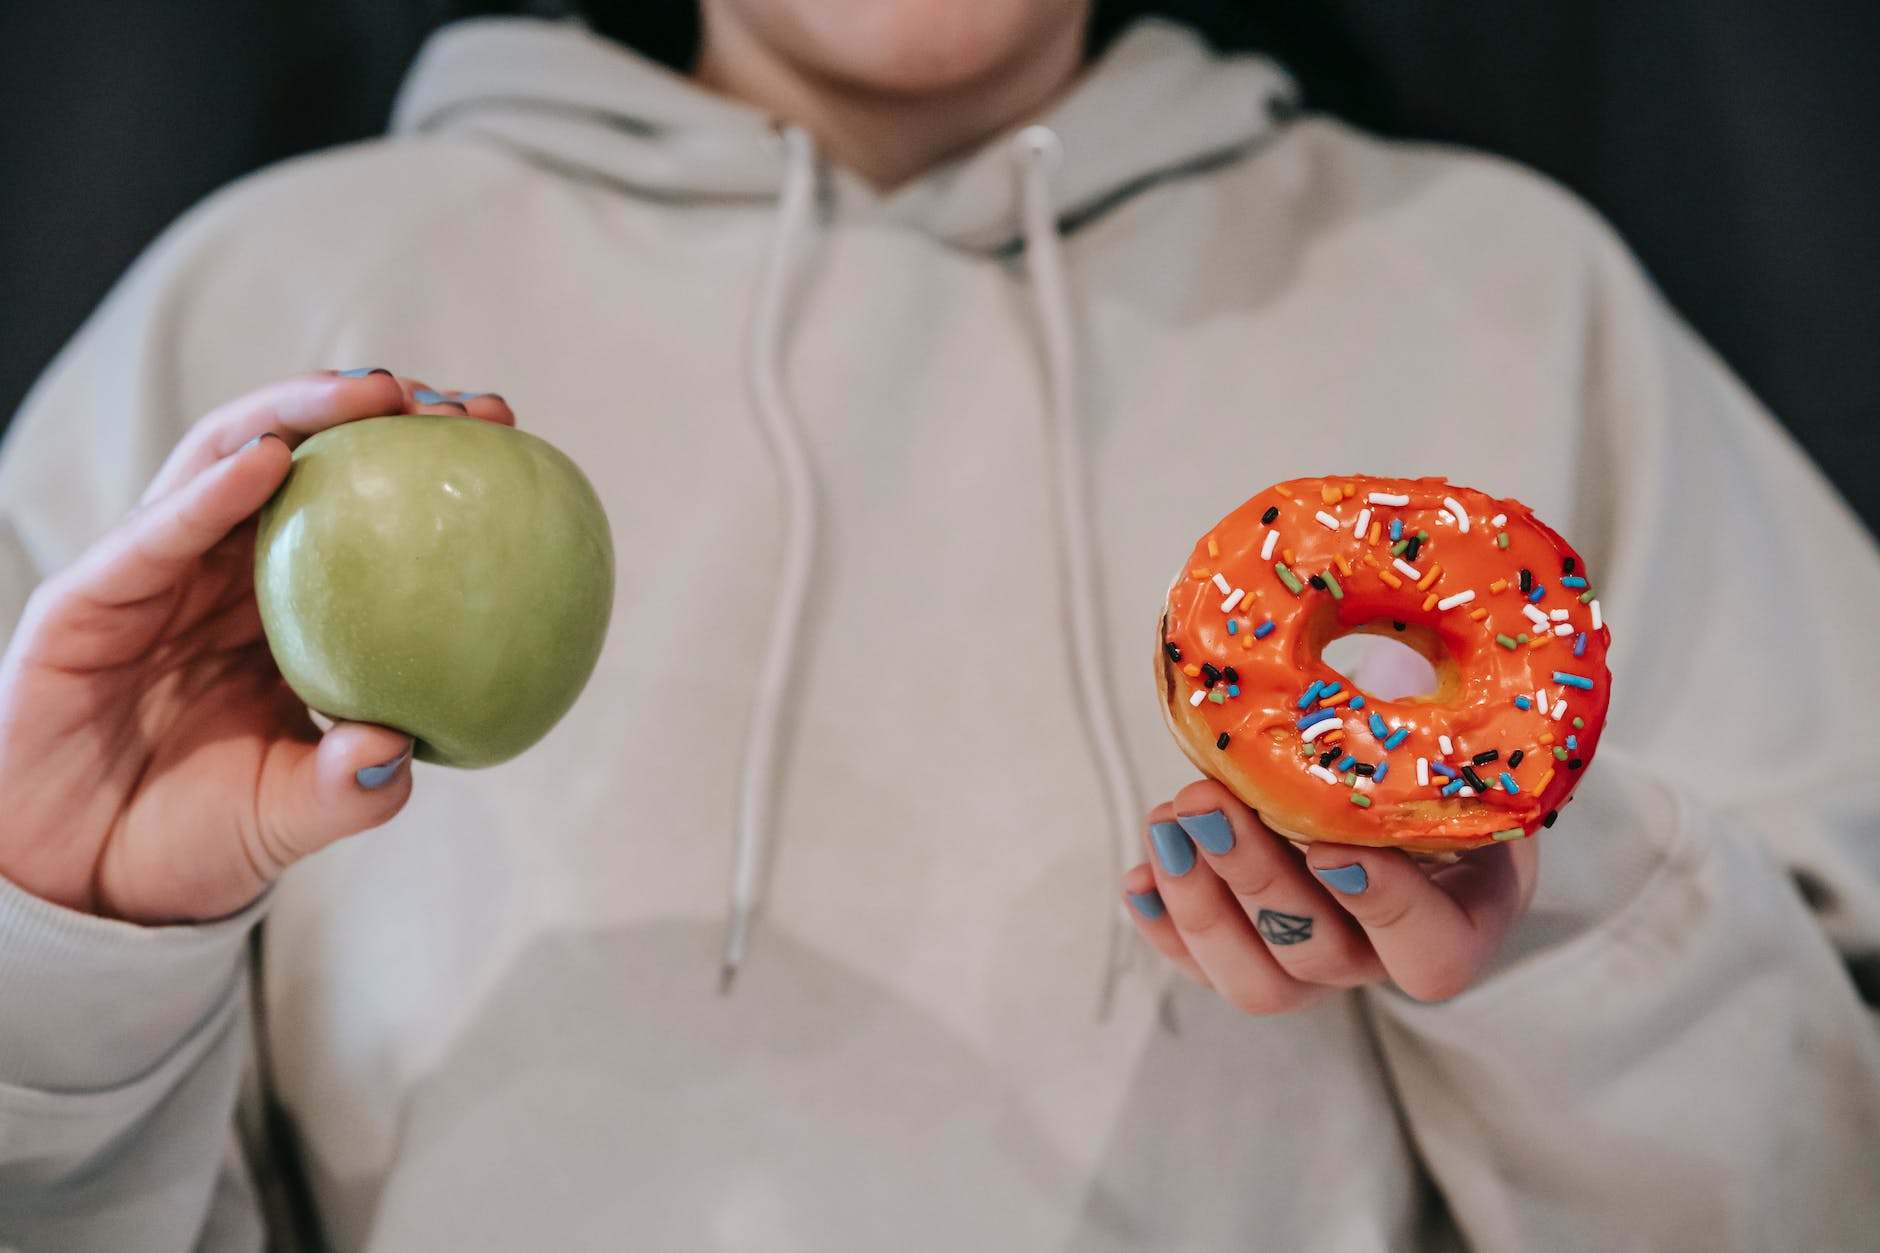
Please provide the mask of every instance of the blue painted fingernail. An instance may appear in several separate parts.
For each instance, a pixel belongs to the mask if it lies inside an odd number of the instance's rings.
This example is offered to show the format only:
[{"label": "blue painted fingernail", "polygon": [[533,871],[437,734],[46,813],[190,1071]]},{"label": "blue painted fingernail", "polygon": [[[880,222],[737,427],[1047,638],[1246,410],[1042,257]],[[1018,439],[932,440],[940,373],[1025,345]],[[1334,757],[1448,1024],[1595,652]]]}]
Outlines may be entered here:
[{"label": "blue painted fingernail", "polygon": [[1364,892],[1368,885],[1368,877],[1362,865],[1354,863],[1345,866],[1326,868],[1314,868],[1314,873],[1324,882],[1342,894],[1355,895]]},{"label": "blue painted fingernail", "polygon": [[338,371],[338,376],[348,378],[358,378],[376,374],[391,376],[391,371],[382,368],[372,367],[363,367]]},{"label": "blue painted fingernail", "polygon": [[408,746],[394,758],[382,764],[359,769],[356,773],[356,780],[360,787],[370,790],[379,788],[389,782],[411,753],[411,748]]},{"label": "blue painted fingernail", "polygon": [[1143,893],[1128,894],[1127,899],[1134,910],[1145,920],[1154,920],[1163,916],[1166,911],[1164,903],[1158,891],[1153,890]]},{"label": "blue painted fingernail", "polygon": [[420,404],[435,404],[451,402],[451,397],[435,390],[427,389],[419,389],[414,392],[414,399]]},{"label": "blue painted fingernail", "polygon": [[1178,823],[1170,821],[1152,823],[1150,830],[1151,840],[1159,862],[1168,874],[1179,877],[1189,872],[1195,864],[1195,854],[1194,847],[1189,837]]},{"label": "blue painted fingernail", "polygon": [[1177,815],[1177,820],[1185,832],[1211,854],[1224,854],[1234,847],[1235,837],[1230,823],[1220,810],[1193,815]]}]

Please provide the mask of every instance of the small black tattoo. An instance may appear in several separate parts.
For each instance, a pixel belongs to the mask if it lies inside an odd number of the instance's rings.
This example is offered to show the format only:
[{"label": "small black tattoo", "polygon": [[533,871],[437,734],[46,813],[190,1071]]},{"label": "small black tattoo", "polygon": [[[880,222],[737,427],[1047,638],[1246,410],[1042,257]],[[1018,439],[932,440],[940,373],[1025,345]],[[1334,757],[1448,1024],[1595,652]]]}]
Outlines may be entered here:
[{"label": "small black tattoo", "polygon": [[1284,946],[1302,943],[1311,937],[1312,921],[1310,917],[1294,915],[1268,909],[1261,909],[1256,918],[1256,927],[1264,939],[1272,945]]}]

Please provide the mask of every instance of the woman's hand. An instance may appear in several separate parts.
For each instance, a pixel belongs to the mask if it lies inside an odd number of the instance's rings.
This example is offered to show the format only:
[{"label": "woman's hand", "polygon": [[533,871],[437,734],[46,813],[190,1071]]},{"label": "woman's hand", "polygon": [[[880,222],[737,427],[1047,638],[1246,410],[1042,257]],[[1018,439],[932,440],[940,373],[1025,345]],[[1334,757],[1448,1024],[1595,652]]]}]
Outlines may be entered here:
[{"label": "woman's hand", "polygon": [[1151,812],[1146,839],[1152,858],[1125,873],[1123,887],[1142,935],[1180,970],[1248,1014],[1270,1015],[1304,1008],[1341,989],[1391,980],[1409,996],[1427,1001],[1451,998],[1472,984],[1532,897],[1538,854],[1532,839],[1480,848],[1452,864],[1427,869],[1401,851],[1314,842],[1303,856],[1217,781],[1197,781]]},{"label": "woman's hand", "polygon": [[500,397],[436,393],[384,370],[307,375],[271,385],[223,406],[198,423],[174,450],[133,512],[68,568],[44,582],[31,597],[0,668],[0,876],[45,899],[79,910],[146,923],[213,919],[243,909],[290,863],[338,839],[389,820],[410,795],[409,738],[383,727],[343,723],[322,734],[280,677],[268,652],[253,592],[254,515],[289,473],[292,443],[345,421],[397,413],[457,413],[513,425],[513,416]]}]

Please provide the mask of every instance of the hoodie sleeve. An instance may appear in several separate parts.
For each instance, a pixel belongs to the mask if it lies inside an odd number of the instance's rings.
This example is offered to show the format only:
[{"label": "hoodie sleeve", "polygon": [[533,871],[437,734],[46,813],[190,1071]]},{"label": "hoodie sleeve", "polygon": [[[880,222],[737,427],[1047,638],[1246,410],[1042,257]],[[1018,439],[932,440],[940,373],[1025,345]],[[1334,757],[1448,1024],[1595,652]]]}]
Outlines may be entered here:
[{"label": "hoodie sleeve", "polygon": [[[243,941],[263,905],[209,926],[139,927],[52,906],[0,878],[0,1250],[231,1250],[260,1248],[260,1227],[233,1146],[231,1116],[246,1051]],[[127,511],[189,420],[175,378],[189,357],[186,308],[194,297],[184,241],[170,240],[132,270],[30,394],[0,450],[0,631],[9,636],[39,579],[71,561]]]},{"label": "hoodie sleeve", "polygon": [[1827,484],[1738,382],[1665,306],[1619,244],[1595,226],[1580,373],[1583,427],[1578,509],[1601,606],[1613,624],[1614,701],[1599,757],[1558,827],[1542,836],[1538,899],[1487,980],[1450,1003],[1422,1006],[1390,990],[1371,994],[1383,1050],[1422,1156],[1473,1247],[1502,1250],[1855,1248],[1880,1228],[1880,1193],[1872,1188],[1872,1149],[1880,1140],[1880,1037],[1869,1007],[1880,940],[1880,678],[1870,634],[1880,619],[1880,553]]}]

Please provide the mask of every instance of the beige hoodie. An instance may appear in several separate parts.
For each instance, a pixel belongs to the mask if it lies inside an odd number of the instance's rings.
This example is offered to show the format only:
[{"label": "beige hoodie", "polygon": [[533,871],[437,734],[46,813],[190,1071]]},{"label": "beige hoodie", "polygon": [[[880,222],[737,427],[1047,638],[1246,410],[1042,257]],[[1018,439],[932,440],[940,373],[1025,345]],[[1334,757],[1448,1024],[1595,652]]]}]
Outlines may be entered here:
[{"label": "beige hoodie", "polygon": [[[392,825],[303,863],[247,915],[212,926],[145,929],[69,914],[0,883],[0,1244],[35,1250],[254,1250],[261,1212],[231,1129],[244,1049],[243,936],[267,916],[265,1034],[280,1117],[246,1145],[283,1247],[384,1250],[1858,1249],[1880,1232],[1880,1041],[1836,953],[1880,948],[1878,558],[1846,509],[1580,204],[1535,177],[1482,157],[1375,141],[1326,119],[1289,120],[1283,75],[1154,22],[1131,30],[1043,122],[883,198],[735,107],[571,26],[493,19],[446,29],[419,59],[388,140],[292,162],[213,197],[143,257],[32,395],[0,459],[0,608],[7,612],[122,514],[189,421],[229,395],[310,366],[384,365],[457,388],[493,388],[591,475],[616,527],[619,599],[599,672],[564,724],[517,762],[474,774],[419,767],[415,800]],[[1613,719],[1595,770],[1543,845],[1537,903],[1480,986],[1440,1006],[1373,989],[1282,1019],[1243,1018],[1115,939],[1118,868],[1139,855],[1136,809],[1191,777],[1157,715],[1150,660],[1159,597],[1196,535],[1258,487],[1290,476],[1344,472],[1439,475],[1528,502],[1584,551],[1615,629]],[[715,990],[730,895],[761,904],[734,992]],[[1830,898],[1811,914],[1786,868],[1805,867]]]}]

